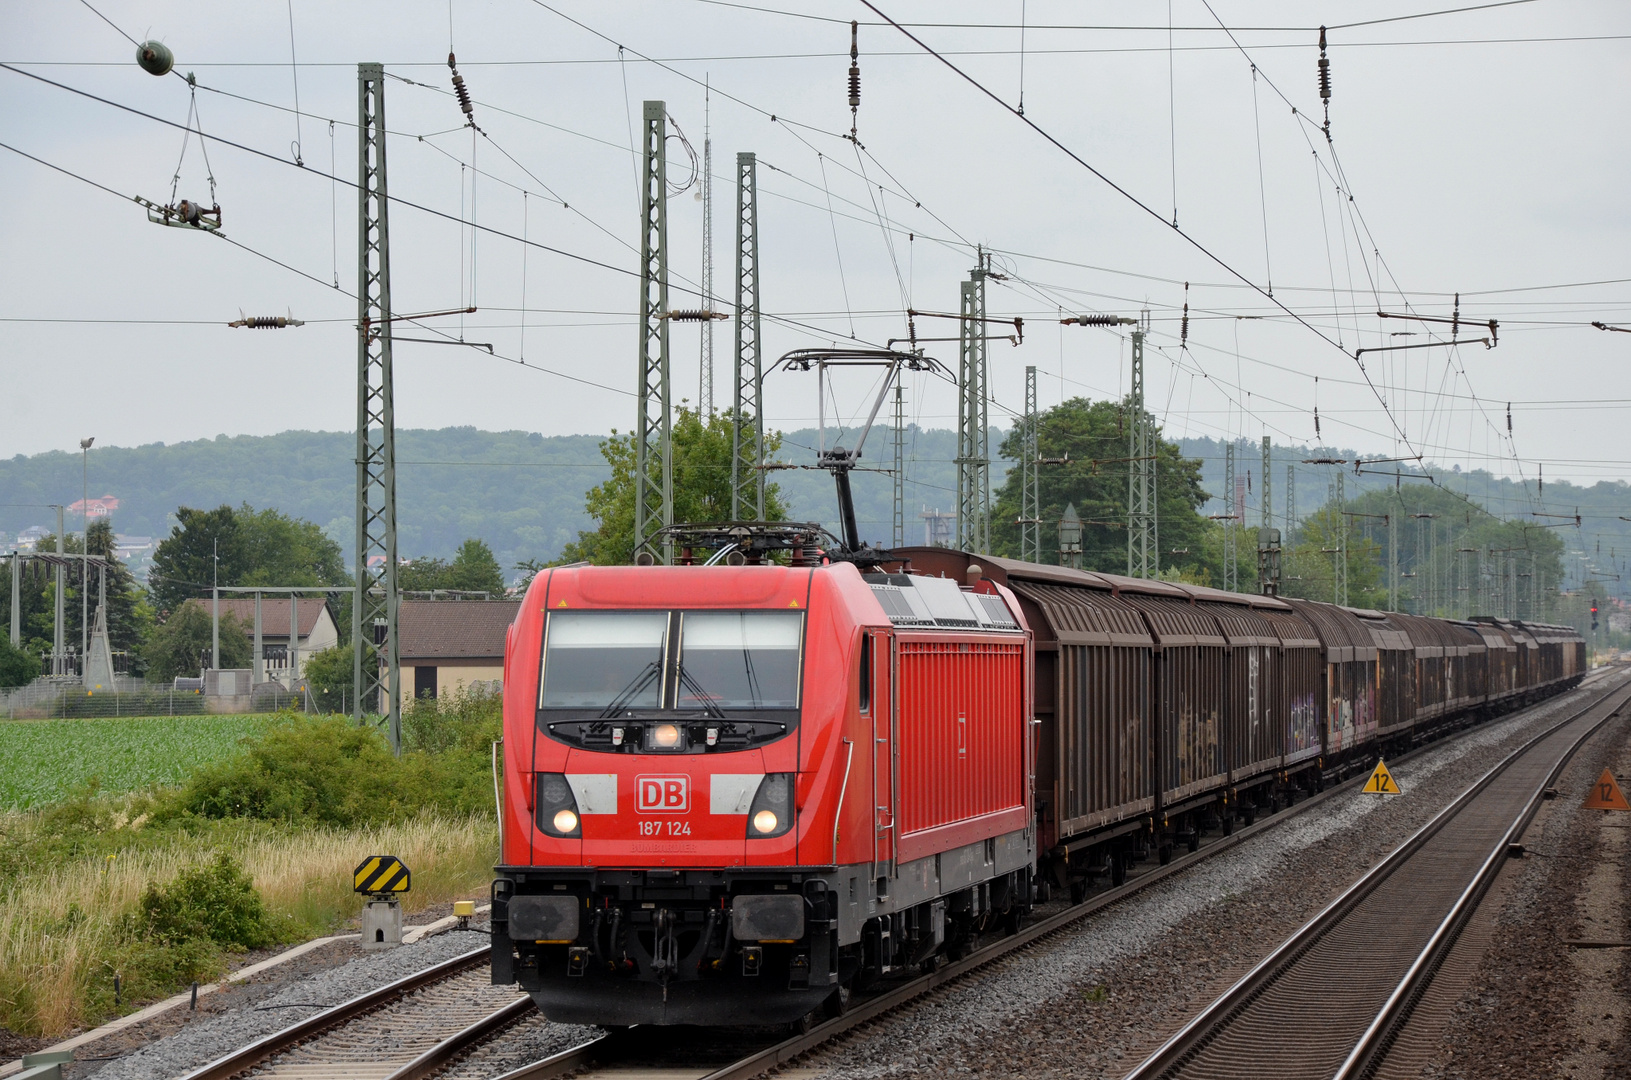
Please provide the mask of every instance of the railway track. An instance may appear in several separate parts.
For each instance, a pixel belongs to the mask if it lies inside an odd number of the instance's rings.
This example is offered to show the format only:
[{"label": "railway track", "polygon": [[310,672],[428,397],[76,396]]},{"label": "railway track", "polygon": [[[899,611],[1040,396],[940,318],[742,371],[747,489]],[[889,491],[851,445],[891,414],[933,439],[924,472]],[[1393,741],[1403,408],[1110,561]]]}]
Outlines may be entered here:
[{"label": "railway track", "polygon": [[1189,1022],[1127,1076],[1127,1080],[1160,1080],[1274,1077],[1349,1080],[1372,1076],[1383,1062],[1394,1039],[1509,854],[1522,852],[1515,846],[1554,780],[1580,746],[1631,699],[1631,688],[1622,683],[1519,748],[1334,901]]},{"label": "railway track", "polygon": [[[481,947],[303,1020],[191,1072],[181,1080],[230,1080],[239,1076],[297,1078],[301,1080],[419,1080],[437,1075],[462,1077],[472,1070],[457,1065],[470,1052],[536,1013],[529,997],[487,983],[488,949]],[[796,1059],[850,1031],[879,1021],[891,1012],[1002,957],[1068,930],[1074,924],[1326,801],[1354,790],[1364,779],[1358,776],[1228,835],[1208,839],[1198,850],[1130,877],[1127,882],[1067,906],[930,973],[853,1000],[846,1013],[786,1039],[752,1033],[652,1038],[638,1029],[616,1031],[502,1074],[492,1080],[544,1080],[551,1077],[629,1076],[646,1072],[672,1080],[748,1080],[774,1069],[783,1077],[815,1076],[816,1071],[794,1067]],[[1531,778],[1535,768],[1515,772],[1510,768],[1518,758],[1553,744],[1575,746],[1631,697],[1631,684],[1620,681],[1516,752],[1345,895],[1357,902],[1364,883],[1408,855],[1429,849],[1433,858],[1456,844],[1429,845],[1445,827],[1502,776]],[[1210,1045],[1215,1037],[1198,1031],[1199,1017],[1128,1079],[1173,1075],[1240,1076],[1284,1075],[1262,1058],[1240,1071],[1171,1072],[1170,1061],[1190,1061],[1193,1049]],[[1399,1016],[1375,1036],[1378,1047],[1392,1034],[1432,967],[1427,961],[1394,1007]],[[1460,898],[1463,917],[1477,901],[1464,881],[1424,891],[1451,907]],[[1357,934],[1369,946],[1402,929],[1391,920]],[[1515,817],[1509,814],[1486,828],[1504,836]],[[1549,779],[1567,758],[1554,754],[1543,774]],[[1394,759],[1396,765],[1445,742],[1441,740]],[[1460,852],[1461,861],[1494,862],[1470,849]],[[1277,1041],[1286,1029],[1283,1019],[1267,1031]],[[1344,902],[1340,898],[1315,920],[1327,918]],[[1175,1056],[1168,1051],[1182,1037],[1190,1038]],[[1285,945],[1268,961],[1291,957]],[[1308,1075],[1331,1076],[1333,1067]],[[1526,790],[1538,801],[1540,787]],[[1202,1016],[1220,1014],[1216,1005]]]},{"label": "railway track", "polygon": [[324,1011],[252,1043],[187,1074],[182,1080],[225,1080],[241,1076],[312,1080],[418,1080],[436,1073],[466,1051],[536,1011],[530,998],[512,988],[490,986],[488,967],[489,949],[483,946]]}]

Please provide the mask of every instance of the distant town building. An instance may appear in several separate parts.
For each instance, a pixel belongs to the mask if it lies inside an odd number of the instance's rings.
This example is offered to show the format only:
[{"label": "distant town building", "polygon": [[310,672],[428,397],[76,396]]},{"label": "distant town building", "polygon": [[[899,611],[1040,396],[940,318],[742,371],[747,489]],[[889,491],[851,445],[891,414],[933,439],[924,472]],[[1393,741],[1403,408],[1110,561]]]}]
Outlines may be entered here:
[{"label": "distant town building", "polygon": [[120,499],[110,494],[96,498],[77,500],[66,508],[69,515],[78,516],[82,515],[88,519],[107,517],[119,509]]},{"label": "distant town building", "polygon": [[17,537],[17,545],[20,550],[32,550],[40,540],[51,534],[51,530],[43,526],[36,525],[23,530]]},{"label": "distant town building", "polygon": [[[268,596],[261,599],[261,628],[262,652],[265,668],[261,681],[273,680],[289,684],[290,601],[287,597],[275,598]],[[328,601],[320,598],[299,598],[296,617],[298,657],[295,678],[302,677],[311,653],[337,645],[339,639],[338,628]],[[236,597],[220,599],[220,617],[224,620],[230,612],[253,637],[256,603],[254,597]],[[186,600],[186,605],[197,605],[209,616],[213,610],[213,599],[206,597]]]},{"label": "distant town building", "polygon": [[401,600],[399,611],[399,653],[401,668],[401,695],[404,705],[415,698],[437,697],[467,689],[501,691],[506,634],[521,605],[517,600]]}]

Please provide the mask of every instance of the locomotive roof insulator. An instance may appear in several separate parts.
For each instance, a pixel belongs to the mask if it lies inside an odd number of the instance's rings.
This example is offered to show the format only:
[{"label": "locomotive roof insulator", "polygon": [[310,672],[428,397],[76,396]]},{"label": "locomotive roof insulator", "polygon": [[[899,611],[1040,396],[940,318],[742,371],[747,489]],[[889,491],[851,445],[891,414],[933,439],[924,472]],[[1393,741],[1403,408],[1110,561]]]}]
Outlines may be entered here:
[{"label": "locomotive roof insulator", "polygon": [[155,76],[165,76],[173,70],[174,56],[171,50],[160,41],[151,40],[138,45],[137,62],[142,69]]}]

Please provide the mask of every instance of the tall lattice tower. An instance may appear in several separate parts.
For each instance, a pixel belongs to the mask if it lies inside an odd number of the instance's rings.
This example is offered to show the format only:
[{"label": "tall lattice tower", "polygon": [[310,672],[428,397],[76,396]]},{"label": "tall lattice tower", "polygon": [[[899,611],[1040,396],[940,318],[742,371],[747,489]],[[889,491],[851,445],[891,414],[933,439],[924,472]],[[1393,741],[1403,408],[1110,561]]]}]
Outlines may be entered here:
[{"label": "tall lattice tower", "polygon": [[1144,341],[1149,327],[1149,312],[1145,309],[1131,335],[1131,388],[1129,404],[1132,415],[1129,427],[1128,576],[1153,579],[1159,575],[1159,541],[1156,494],[1157,477],[1156,442],[1152,420],[1145,407]]},{"label": "tall lattice tower", "polygon": [[358,177],[358,339],[355,528],[355,581],[358,587],[352,611],[354,654],[355,718],[378,710],[385,713],[391,745],[401,751],[397,573],[398,569],[389,242],[383,65],[376,63],[359,64]]},{"label": "tall lattice tower", "polygon": [[1039,423],[1037,393],[1037,370],[1035,366],[1027,366],[1025,370],[1026,377],[1021,450],[1021,503],[1019,521],[1021,542],[1020,556],[1022,560],[1040,563],[1041,533],[1039,483]]},{"label": "tall lattice tower", "polygon": [[1235,444],[1232,439],[1226,444],[1225,473],[1225,496],[1227,512],[1223,520],[1224,535],[1223,544],[1223,590],[1233,592],[1238,590],[1238,577],[1237,526],[1236,463]]},{"label": "tall lattice tower", "polygon": [[702,320],[698,410],[703,419],[711,416],[715,408],[714,379],[713,319],[711,314],[716,310],[713,285],[712,182],[711,145],[711,101],[705,81],[705,127],[701,183],[701,196],[703,220],[701,291],[702,310],[707,313]]},{"label": "tall lattice tower", "polygon": [[634,516],[634,544],[637,558],[648,554],[666,564],[672,563],[672,544],[666,541],[658,552],[641,552],[661,528],[673,524],[673,493],[670,365],[668,303],[666,152],[666,107],[663,101],[646,101],[643,106],[644,126],[642,186],[641,323],[637,376],[636,481]]},{"label": "tall lattice tower", "polygon": [[756,174],[756,154],[742,151],[736,157],[737,186],[735,244],[735,329],[733,413],[732,520],[757,522],[765,517],[765,476],[763,468],[762,363],[760,340],[760,284],[758,260]]},{"label": "tall lattice tower", "polygon": [[983,553],[990,549],[989,456],[988,435],[988,375],[985,326],[986,272],[982,253],[981,263],[961,286],[959,372],[957,546],[964,550]]}]

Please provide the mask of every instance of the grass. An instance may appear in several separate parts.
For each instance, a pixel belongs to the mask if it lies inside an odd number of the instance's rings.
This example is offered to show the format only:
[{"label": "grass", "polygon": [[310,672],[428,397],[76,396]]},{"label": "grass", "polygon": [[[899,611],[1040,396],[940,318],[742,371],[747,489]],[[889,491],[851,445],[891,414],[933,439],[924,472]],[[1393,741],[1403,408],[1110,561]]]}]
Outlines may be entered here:
[{"label": "grass", "polygon": [[182,782],[196,766],[231,756],[238,750],[240,740],[263,729],[267,716],[221,716],[0,721],[0,810],[16,810],[40,806],[63,799],[95,778],[102,792],[121,793]]},{"label": "grass", "polygon": [[[352,869],[371,854],[394,854],[414,872],[406,910],[485,893],[496,851],[488,745],[499,731],[499,698],[475,695],[415,706],[405,717],[406,752],[394,756],[379,733],[336,717],[277,716],[0,723],[0,798],[13,809],[0,809],[0,1028],[50,1037],[96,1023],[224,972],[231,951],[258,944],[293,942],[329,933],[357,914],[363,901],[352,892]],[[122,1002],[113,1003],[114,975],[121,977]]]},{"label": "grass", "polygon": [[[122,974],[125,1004],[162,995],[187,982],[175,957],[160,957],[142,935],[131,935],[128,917],[154,882],[172,882],[185,871],[208,865],[222,850],[231,852],[253,881],[280,939],[294,942],[327,933],[360,910],[362,900],[351,892],[352,868],[369,854],[397,854],[413,871],[413,889],[403,900],[406,911],[485,892],[496,850],[496,831],[489,815],[457,818],[428,814],[407,821],[366,828],[289,830],[268,822],[228,821],[197,832],[172,832],[114,854],[84,856],[11,882],[0,895],[0,1027],[54,1037],[113,1015],[113,974]],[[12,834],[48,825],[42,815],[10,814],[1,824]],[[224,970],[225,956],[212,950],[189,971],[207,978]],[[114,825],[115,830],[139,834],[145,827],[137,818]]]}]

